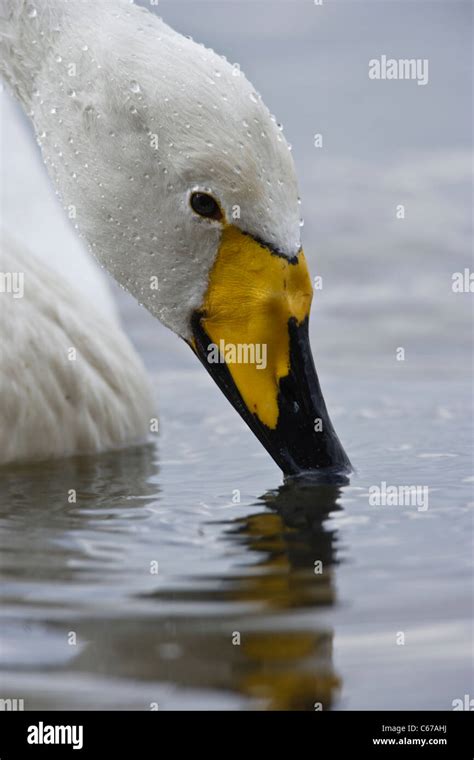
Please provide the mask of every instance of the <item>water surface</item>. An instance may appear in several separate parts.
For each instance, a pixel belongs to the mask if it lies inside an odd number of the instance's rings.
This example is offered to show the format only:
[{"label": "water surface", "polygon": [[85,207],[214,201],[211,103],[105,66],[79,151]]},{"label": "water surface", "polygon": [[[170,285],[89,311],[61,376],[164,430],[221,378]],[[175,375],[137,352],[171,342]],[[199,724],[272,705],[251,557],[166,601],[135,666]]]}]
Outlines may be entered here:
[{"label": "water surface", "polygon": [[[444,383],[442,389],[425,384],[385,388],[383,396],[370,386],[345,399],[351,411],[336,421],[345,440],[359,439],[349,450],[360,471],[349,486],[281,484],[278,472],[241,422],[198,369],[160,376],[163,424],[158,443],[96,457],[11,469],[3,475],[0,524],[4,579],[2,587],[3,630],[1,693],[25,699],[27,709],[38,708],[248,709],[381,708],[451,708],[452,700],[472,690],[471,650],[472,638],[472,480],[467,449],[471,440],[463,400],[468,388],[461,383]],[[428,510],[412,506],[370,506],[367,488],[383,480],[390,484],[429,484]],[[449,421],[437,406],[440,391],[450,393]],[[70,488],[77,490],[77,503],[68,503]]]}]

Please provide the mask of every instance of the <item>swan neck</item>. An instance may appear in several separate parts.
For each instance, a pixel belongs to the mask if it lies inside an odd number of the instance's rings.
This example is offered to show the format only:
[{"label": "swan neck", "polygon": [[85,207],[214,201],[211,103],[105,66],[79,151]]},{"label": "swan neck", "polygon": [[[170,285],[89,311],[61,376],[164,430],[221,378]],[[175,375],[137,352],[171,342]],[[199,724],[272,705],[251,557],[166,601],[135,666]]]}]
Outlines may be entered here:
[{"label": "swan neck", "polygon": [[74,8],[69,0],[0,0],[0,75],[25,108],[29,110],[39,75],[46,62],[55,52],[63,26],[68,20]]}]

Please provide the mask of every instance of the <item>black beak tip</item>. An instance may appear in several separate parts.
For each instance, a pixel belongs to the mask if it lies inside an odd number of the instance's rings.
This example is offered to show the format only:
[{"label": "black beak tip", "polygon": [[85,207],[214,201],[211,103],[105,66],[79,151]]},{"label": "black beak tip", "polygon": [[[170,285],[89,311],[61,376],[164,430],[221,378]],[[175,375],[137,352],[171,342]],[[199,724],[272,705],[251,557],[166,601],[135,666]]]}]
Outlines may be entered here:
[{"label": "black beak tip", "polygon": [[350,476],[354,471],[348,459],[347,465],[339,466],[338,465],[319,468],[304,469],[300,469],[287,473],[283,472],[285,483],[309,486],[327,485],[340,486],[350,485]]},{"label": "black beak tip", "polygon": [[277,403],[279,411],[277,426],[271,430],[246,406],[226,363],[210,364],[206,358],[210,340],[201,323],[201,315],[197,311],[192,322],[194,342],[191,346],[208,372],[283,472],[285,480],[296,480],[322,484],[348,484],[352,467],[332,425],[326,407],[313,361],[308,334],[308,319],[299,324],[291,318],[288,325],[290,341],[290,370],[288,375],[280,379]]}]

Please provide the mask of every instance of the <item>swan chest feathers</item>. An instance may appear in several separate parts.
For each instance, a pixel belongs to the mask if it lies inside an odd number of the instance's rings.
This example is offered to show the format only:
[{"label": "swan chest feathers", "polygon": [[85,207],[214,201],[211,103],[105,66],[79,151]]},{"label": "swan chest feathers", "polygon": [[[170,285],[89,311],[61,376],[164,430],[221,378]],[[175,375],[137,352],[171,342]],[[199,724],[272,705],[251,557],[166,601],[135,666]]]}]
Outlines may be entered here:
[{"label": "swan chest feathers", "polygon": [[147,435],[152,414],[151,392],[145,371],[127,338],[120,328],[107,320],[62,278],[17,244],[3,240],[0,252],[0,271],[2,275],[0,299],[0,339],[1,351],[0,374],[0,464],[66,456],[70,454],[91,453],[122,446],[143,440]]}]

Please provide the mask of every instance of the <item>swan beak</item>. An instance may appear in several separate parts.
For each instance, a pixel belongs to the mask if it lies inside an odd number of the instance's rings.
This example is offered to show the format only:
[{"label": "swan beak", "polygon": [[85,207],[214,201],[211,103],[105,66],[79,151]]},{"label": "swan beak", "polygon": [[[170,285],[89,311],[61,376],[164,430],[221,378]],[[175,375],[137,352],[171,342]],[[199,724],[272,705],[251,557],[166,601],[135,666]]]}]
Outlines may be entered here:
[{"label": "swan beak", "polygon": [[191,346],[217,384],[282,470],[287,477],[317,470],[336,474],[350,472],[351,466],[329,418],[312,357],[308,331],[308,322],[312,296],[312,286],[303,251],[291,259],[229,224],[223,231],[217,257],[209,276],[209,282],[202,306],[193,316]]}]

